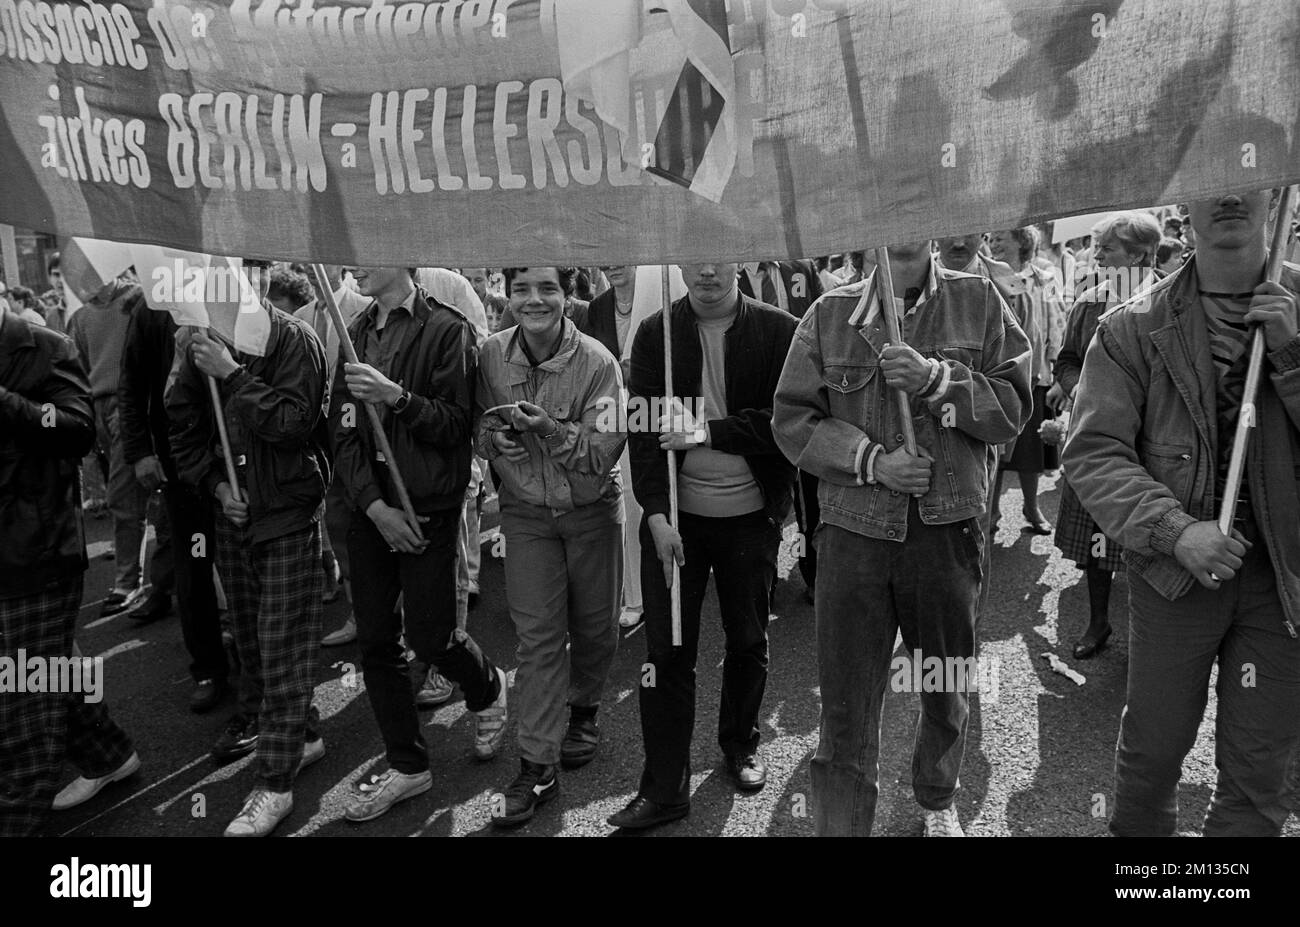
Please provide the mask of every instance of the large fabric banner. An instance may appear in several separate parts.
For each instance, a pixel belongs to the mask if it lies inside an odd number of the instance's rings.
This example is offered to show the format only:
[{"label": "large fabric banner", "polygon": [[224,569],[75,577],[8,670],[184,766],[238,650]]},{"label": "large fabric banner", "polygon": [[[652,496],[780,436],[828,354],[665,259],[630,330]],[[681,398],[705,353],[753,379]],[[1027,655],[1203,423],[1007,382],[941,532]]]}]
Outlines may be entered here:
[{"label": "large fabric banner", "polygon": [[0,221],[49,232],[159,245],[212,254],[395,265],[652,263],[801,257],[940,235],[1009,227],[1071,214],[1182,201],[1209,193],[1300,181],[1300,4],[1293,0],[647,0],[444,0],[437,2],[318,0],[0,0]]}]

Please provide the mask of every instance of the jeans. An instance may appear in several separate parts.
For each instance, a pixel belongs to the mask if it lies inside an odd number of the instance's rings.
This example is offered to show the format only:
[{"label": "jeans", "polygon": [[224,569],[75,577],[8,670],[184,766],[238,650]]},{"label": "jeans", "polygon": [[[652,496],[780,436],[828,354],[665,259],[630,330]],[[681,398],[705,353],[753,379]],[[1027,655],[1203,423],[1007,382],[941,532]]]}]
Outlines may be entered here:
[{"label": "jeans", "polygon": [[116,395],[95,399],[94,404],[95,424],[98,444],[109,458],[108,493],[108,506],[114,522],[114,533],[116,572],[114,588],[123,591],[132,591],[140,585],[148,492],[136,479],[133,467],[126,462],[120,437]]},{"label": "jeans", "polygon": [[566,705],[597,709],[617,652],[619,636],[617,622],[622,566],[620,511],[600,502],[556,516],[548,508],[508,501],[502,507],[502,529],[509,553],[505,563],[508,607],[519,639],[514,704],[521,758],[546,766],[558,763],[567,721]]},{"label": "jeans", "polygon": [[[190,672],[195,681],[205,680],[224,681],[228,674],[226,654],[222,642],[216,593],[213,577],[215,526],[212,506],[192,490],[175,482],[168,482],[162,490],[167,522],[170,528],[170,567],[184,642],[191,659]],[[163,520],[158,521],[160,535]]]},{"label": "jeans", "polygon": [[[457,628],[456,549],[460,520],[460,508],[431,513],[422,527],[429,546],[417,555],[394,553],[368,516],[354,509],[347,539],[352,575],[353,602],[367,693],[385,744],[389,766],[404,774],[417,774],[429,769],[426,745],[421,734],[408,665],[399,640],[404,630],[406,642],[420,661],[435,667],[443,676],[460,685],[469,711],[480,711],[491,705],[501,692],[497,669],[467,634]],[[399,592],[403,600],[402,614],[395,612]]]},{"label": "jeans", "polygon": [[799,532],[803,540],[799,562],[799,570],[807,588],[811,590],[815,589],[817,570],[817,552],[811,541],[820,522],[820,507],[818,501],[818,492],[819,480],[810,473],[798,471],[798,483],[794,497],[796,519]]},{"label": "jeans", "polygon": [[[870,836],[877,804],[881,715],[896,634],[900,629],[909,656],[919,649],[925,658],[969,660],[975,653],[974,627],[981,580],[982,533],[978,517],[933,527],[922,522],[914,499],[909,506],[907,537],[905,543],[869,538],[823,522],[817,538],[821,581],[816,589],[815,602],[822,708],[820,742],[810,766],[815,830],[819,836]],[[939,811],[950,806],[957,790],[969,715],[968,694],[964,687],[943,685],[940,691],[920,692],[921,712],[913,748],[912,773],[914,795],[923,808]]]},{"label": "jeans", "polygon": [[1300,740],[1300,643],[1286,632],[1274,573],[1265,544],[1248,513],[1240,528],[1253,545],[1236,576],[1213,591],[1196,583],[1188,593],[1171,603],[1137,575],[1129,573],[1131,613],[1127,696],[1116,750],[1114,810],[1109,827],[1116,836],[1172,836],[1177,822],[1177,788],[1183,760],[1194,743],[1207,701],[1210,670],[1218,662],[1215,756],[1218,777],[1204,823],[1204,836],[1278,836],[1288,815],[1284,794],[1288,759]]},{"label": "jeans", "polygon": [[725,755],[745,755],[755,751],[760,739],[758,721],[767,678],[770,591],[775,575],[781,531],[762,510],[744,515],[718,518],[681,513],[678,519],[686,563],[681,567],[682,647],[671,646],[671,597],[647,522],[641,526],[642,586],[649,668],[643,669],[639,700],[646,759],[639,794],[659,803],[676,804],[689,800],[690,748],[695,718],[696,662],[699,641],[701,607],[711,571],[714,577],[726,642],[717,740]]}]

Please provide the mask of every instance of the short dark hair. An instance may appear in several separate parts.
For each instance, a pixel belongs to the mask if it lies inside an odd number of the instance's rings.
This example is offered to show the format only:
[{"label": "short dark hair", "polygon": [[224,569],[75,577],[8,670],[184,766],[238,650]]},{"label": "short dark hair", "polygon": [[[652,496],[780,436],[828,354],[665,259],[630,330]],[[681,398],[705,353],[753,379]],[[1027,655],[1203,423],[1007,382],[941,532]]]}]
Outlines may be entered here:
[{"label": "short dark hair", "polygon": [[269,300],[287,299],[295,309],[300,308],[315,299],[315,292],[306,276],[284,267],[275,267],[271,273],[267,296]]},{"label": "short dark hair", "polygon": [[[577,267],[571,266],[564,267],[556,266],[555,270],[562,290],[566,296],[573,296],[578,271]],[[507,267],[503,269],[507,291],[508,291],[515,276],[528,270],[528,267]]]},{"label": "short dark hair", "polygon": [[273,266],[273,262],[268,260],[244,257],[242,260],[243,266],[250,267],[268,268]]}]

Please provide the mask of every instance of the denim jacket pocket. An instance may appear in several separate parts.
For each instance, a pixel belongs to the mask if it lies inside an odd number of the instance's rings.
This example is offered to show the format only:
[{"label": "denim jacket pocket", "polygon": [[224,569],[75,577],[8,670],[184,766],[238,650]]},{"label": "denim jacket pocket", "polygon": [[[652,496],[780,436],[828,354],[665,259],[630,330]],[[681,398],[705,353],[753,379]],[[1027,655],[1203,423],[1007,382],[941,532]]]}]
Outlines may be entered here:
[{"label": "denim jacket pocket", "polygon": [[869,403],[875,391],[867,388],[878,372],[880,366],[873,364],[828,364],[823,367],[822,378],[827,390],[831,417],[859,425],[866,423],[870,417]]},{"label": "denim jacket pocket", "polygon": [[1183,444],[1170,444],[1145,440],[1141,441],[1141,462],[1154,479],[1164,484],[1179,501],[1187,506],[1193,475],[1192,446]]}]

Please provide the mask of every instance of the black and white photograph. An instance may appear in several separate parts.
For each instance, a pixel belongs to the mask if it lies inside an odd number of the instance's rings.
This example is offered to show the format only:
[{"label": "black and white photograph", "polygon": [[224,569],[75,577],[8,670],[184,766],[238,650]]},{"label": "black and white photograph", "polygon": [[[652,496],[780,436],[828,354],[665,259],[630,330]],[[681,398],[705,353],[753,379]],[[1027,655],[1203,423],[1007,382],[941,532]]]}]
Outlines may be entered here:
[{"label": "black and white photograph", "polygon": [[[376,878],[418,889],[428,868],[402,844],[230,844],[195,838],[484,837],[430,883],[479,891],[492,869],[553,865],[564,882],[601,869],[633,880],[673,859],[687,879],[717,852],[700,837],[997,838],[959,856],[906,839],[889,841],[872,873],[903,881],[922,867],[959,866],[955,894],[1019,873],[1030,901],[1096,910],[1236,912],[1289,891],[1287,855],[1260,838],[1300,835],[1300,3],[1274,0],[0,0],[0,832],[6,898],[71,911],[194,912],[194,895],[269,869],[318,887],[303,913]],[[778,875],[857,858],[819,842],[761,848],[754,862]],[[585,841],[542,855],[519,837],[631,838],[611,854]],[[1088,838],[1227,837],[1220,842],[1084,842]]]}]

